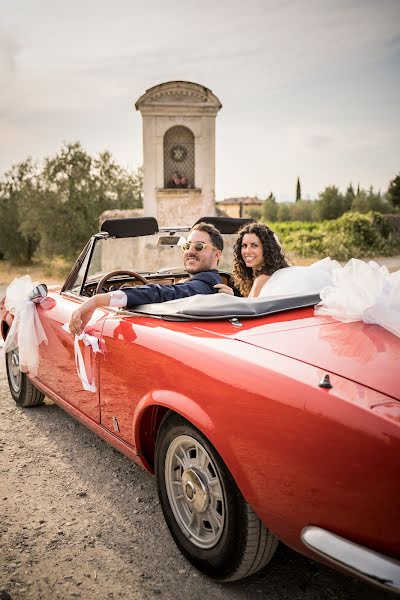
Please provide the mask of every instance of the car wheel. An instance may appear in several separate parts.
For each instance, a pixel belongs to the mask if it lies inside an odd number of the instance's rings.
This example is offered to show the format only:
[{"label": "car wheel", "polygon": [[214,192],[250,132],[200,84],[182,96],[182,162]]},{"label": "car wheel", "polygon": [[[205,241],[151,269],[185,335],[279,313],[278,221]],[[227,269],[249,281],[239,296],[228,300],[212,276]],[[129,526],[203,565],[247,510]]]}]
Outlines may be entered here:
[{"label": "car wheel", "polygon": [[272,557],[279,541],[262,523],[243,497],[224,463],[213,446],[198,430],[178,415],[167,416],[161,424],[157,440],[155,466],[159,496],[165,519],[175,541],[182,552],[192,564],[209,576],[221,581],[233,581],[249,576],[263,567]]},{"label": "car wheel", "polygon": [[42,403],[45,395],[37,389],[31,382],[25,373],[22,373],[19,368],[19,356],[18,349],[16,349],[6,353],[6,368],[8,381],[11,394],[17,404],[22,407],[31,407],[36,406]]}]

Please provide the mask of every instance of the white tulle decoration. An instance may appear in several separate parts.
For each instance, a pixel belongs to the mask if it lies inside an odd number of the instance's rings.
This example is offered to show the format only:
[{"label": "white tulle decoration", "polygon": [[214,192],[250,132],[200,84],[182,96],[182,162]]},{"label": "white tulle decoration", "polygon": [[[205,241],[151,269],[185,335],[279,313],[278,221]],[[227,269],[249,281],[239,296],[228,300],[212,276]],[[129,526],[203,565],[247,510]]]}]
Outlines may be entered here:
[{"label": "white tulle decoration", "polygon": [[39,353],[38,346],[43,342],[47,343],[47,338],[41,322],[36,310],[36,305],[29,298],[30,294],[37,283],[33,283],[29,275],[24,276],[16,279],[7,287],[5,298],[5,307],[14,317],[13,322],[1,351],[5,353],[18,348],[19,350],[19,366],[21,371],[28,373],[32,376],[36,376],[38,372],[39,362]]},{"label": "white tulle decoration", "polygon": [[385,266],[380,266],[374,261],[366,262],[356,259],[351,259],[343,268],[335,269],[332,275],[332,284],[321,290],[321,303],[316,306],[315,313],[319,315],[329,315],[342,322],[361,321],[380,325],[395,335],[400,337],[400,271],[391,274]]}]

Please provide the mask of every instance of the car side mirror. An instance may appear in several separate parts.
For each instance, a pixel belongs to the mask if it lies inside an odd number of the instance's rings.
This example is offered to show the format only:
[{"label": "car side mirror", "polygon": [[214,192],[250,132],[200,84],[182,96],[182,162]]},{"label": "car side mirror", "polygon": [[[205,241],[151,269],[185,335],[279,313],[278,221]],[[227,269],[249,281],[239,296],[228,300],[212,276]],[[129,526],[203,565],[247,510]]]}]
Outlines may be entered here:
[{"label": "car side mirror", "polygon": [[29,300],[37,304],[41,303],[41,302],[48,294],[48,289],[46,284],[39,284],[33,288],[29,296]]},{"label": "car side mirror", "polygon": [[30,300],[36,304],[39,304],[43,309],[48,310],[54,307],[56,303],[54,299],[48,296],[48,289],[46,284],[39,284],[34,287],[29,296],[29,300]]}]

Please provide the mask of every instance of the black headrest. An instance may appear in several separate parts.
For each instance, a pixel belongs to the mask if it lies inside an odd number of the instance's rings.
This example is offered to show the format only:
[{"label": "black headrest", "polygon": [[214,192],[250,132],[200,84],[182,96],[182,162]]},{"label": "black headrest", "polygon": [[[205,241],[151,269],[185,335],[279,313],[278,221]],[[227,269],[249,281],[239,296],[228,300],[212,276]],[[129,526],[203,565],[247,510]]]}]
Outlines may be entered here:
[{"label": "black headrest", "polygon": [[112,219],[104,221],[101,226],[101,231],[107,232],[114,237],[121,238],[146,236],[155,234],[159,232],[157,220],[153,217],[134,217],[136,218]]}]

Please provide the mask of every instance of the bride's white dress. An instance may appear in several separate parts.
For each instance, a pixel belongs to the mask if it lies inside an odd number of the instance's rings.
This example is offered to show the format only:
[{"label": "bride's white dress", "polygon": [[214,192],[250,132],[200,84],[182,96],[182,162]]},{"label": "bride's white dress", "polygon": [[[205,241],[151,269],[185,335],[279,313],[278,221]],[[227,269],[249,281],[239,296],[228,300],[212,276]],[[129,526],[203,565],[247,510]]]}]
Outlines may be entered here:
[{"label": "bride's white dress", "polygon": [[264,285],[259,295],[267,297],[293,294],[306,294],[319,293],[322,288],[331,284],[334,270],[342,268],[338,262],[328,257],[309,266],[293,266],[278,270],[270,277]]},{"label": "bride's white dress", "polygon": [[343,267],[335,261],[327,258],[306,267],[289,267],[275,272],[268,280],[262,288],[260,296],[267,297],[272,297],[284,295],[320,293],[321,301],[317,306],[315,312],[320,315],[328,315],[345,322],[362,320],[366,323],[374,323],[378,324],[400,337],[400,270],[390,274],[386,266],[380,266],[374,261],[367,262],[357,259],[352,259]]}]

